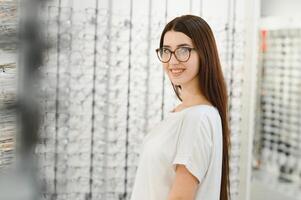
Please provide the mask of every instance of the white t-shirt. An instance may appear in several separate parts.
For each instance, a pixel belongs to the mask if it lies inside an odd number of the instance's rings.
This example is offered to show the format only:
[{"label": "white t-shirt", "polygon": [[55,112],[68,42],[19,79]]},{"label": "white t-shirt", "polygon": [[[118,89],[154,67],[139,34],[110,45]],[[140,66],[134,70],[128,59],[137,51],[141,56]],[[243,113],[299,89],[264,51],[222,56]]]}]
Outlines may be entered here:
[{"label": "white t-shirt", "polygon": [[198,179],[200,183],[197,190],[195,200],[219,200],[222,168],[222,128],[220,116],[218,111],[215,107],[207,105],[197,105],[189,107],[178,112],[170,112],[166,118],[154,126],[148,133],[143,140],[142,149],[140,156],[133,189],[131,196],[131,200],[167,200],[170,191],[175,177],[175,164],[184,164],[189,171]]}]

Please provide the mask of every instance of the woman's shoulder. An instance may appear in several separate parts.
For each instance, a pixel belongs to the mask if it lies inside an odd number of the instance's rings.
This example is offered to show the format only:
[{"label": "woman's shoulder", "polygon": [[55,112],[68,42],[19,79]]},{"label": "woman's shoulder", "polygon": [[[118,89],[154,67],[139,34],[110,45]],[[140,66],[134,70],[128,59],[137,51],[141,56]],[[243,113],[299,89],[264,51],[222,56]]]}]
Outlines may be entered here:
[{"label": "woman's shoulder", "polygon": [[185,109],[185,115],[186,117],[190,117],[194,118],[195,117],[200,118],[205,117],[211,117],[219,115],[217,108],[211,105],[197,105]]},{"label": "woman's shoulder", "polygon": [[193,123],[197,123],[198,124],[203,122],[204,123],[209,123],[207,122],[213,123],[218,120],[220,120],[219,117],[219,113],[216,107],[215,107],[211,105],[199,104],[200,105],[196,105],[185,108],[177,112],[171,112],[167,115],[173,119],[172,122],[176,119],[181,120],[185,123],[189,122],[189,124],[193,125]]},{"label": "woman's shoulder", "polygon": [[221,122],[221,119],[217,108],[213,106],[207,105],[197,105],[199,106],[194,106],[187,109],[183,111],[182,119],[185,123],[185,121],[191,121],[188,123],[192,125],[195,124],[202,124],[206,126],[214,125]]}]

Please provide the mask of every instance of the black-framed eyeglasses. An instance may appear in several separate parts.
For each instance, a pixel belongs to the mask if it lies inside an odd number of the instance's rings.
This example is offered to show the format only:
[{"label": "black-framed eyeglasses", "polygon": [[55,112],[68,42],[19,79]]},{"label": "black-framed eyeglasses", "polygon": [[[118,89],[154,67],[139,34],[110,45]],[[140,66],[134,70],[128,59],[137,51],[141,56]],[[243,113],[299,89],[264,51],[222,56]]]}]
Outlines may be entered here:
[{"label": "black-framed eyeglasses", "polygon": [[185,62],[189,60],[191,53],[192,50],[195,50],[195,48],[187,47],[179,47],[172,51],[169,49],[165,47],[161,47],[161,48],[156,49],[156,52],[158,57],[161,62],[166,63],[170,61],[172,54],[174,54],[176,59],[180,62]]}]

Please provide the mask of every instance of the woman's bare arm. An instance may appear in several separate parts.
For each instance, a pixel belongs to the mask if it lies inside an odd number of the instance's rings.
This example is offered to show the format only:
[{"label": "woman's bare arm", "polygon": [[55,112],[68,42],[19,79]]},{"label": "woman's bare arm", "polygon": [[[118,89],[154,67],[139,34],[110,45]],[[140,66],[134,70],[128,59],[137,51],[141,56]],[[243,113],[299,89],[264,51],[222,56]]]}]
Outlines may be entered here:
[{"label": "woman's bare arm", "polygon": [[168,200],[194,200],[197,189],[199,182],[197,178],[191,174],[185,166],[186,165],[177,164],[176,169],[176,174],[175,179],[168,197]]}]

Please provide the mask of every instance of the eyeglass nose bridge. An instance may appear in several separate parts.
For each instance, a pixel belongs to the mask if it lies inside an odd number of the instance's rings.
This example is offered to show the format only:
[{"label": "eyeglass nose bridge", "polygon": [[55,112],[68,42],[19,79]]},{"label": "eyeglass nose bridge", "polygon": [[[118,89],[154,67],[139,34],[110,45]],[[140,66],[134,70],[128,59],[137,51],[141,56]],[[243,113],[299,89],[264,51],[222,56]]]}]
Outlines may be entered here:
[{"label": "eyeglass nose bridge", "polygon": [[174,55],[174,58],[178,61],[176,62],[181,62],[177,57],[175,52],[176,52],[176,50],[174,51],[170,51],[170,56],[168,60],[167,62],[166,60],[166,63],[170,62],[173,55]]}]

